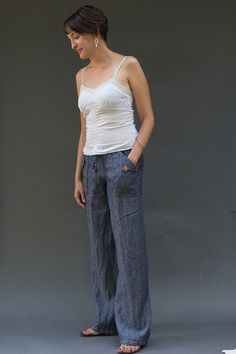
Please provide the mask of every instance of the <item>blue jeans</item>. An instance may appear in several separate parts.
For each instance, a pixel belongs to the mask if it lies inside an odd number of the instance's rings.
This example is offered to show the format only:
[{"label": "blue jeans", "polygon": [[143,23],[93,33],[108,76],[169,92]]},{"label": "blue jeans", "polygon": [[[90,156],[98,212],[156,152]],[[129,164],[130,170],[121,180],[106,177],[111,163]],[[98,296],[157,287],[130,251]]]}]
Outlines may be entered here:
[{"label": "blue jeans", "polygon": [[83,183],[86,199],[86,204],[90,251],[90,259],[93,290],[95,298],[97,318],[97,322],[90,327],[96,331],[108,334],[119,334],[122,344],[146,345],[150,335],[151,319],[151,306],[149,293],[148,264],[143,213],[142,194],[142,188],[144,157],[142,153],[136,165],[127,157],[131,149],[99,155],[84,155],[83,174]]}]

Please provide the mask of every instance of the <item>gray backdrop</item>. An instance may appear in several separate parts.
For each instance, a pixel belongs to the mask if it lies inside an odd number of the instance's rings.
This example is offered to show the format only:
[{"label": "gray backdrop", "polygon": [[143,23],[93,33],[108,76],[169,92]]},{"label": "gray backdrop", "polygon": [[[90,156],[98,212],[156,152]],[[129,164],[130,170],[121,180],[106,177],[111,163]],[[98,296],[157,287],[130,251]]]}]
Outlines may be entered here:
[{"label": "gray backdrop", "polygon": [[[235,326],[236,304],[235,266],[236,178],[235,157],[235,64],[236,60],[235,39],[235,1],[105,1],[84,2],[72,1],[12,1],[1,4],[1,182],[0,295],[1,339],[2,353],[72,353],[91,353],[93,344],[97,353],[110,353],[118,342],[118,337],[88,340],[80,339],[78,333],[80,329],[90,325],[95,320],[95,308],[91,288],[86,211],[78,206],[73,198],[76,155],[80,129],[80,122],[75,81],[76,71],[88,63],[71,50],[70,42],[63,33],[63,21],[81,5],[92,4],[101,8],[109,18],[108,47],[122,54],[137,56],[149,81],[156,123],[152,137],[144,154],[145,162],[143,191],[147,241],[150,265],[150,284],[153,313],[153,330],[148,351],[155,353],[200,353],[202,348],[207,353],[218,353],[222,348],[236,348]],[[135,108],[137,128],[139,119]]]}]

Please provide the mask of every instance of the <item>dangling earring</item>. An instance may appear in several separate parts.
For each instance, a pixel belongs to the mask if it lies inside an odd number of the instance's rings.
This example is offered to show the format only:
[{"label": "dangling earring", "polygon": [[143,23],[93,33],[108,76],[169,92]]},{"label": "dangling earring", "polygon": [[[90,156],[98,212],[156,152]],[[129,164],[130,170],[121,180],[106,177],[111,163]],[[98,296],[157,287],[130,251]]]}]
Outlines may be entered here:
[{"label": "dangling earring", "polygon": [[95,42],[95,46],[97,47],[99,42],[97,37],[94,42]]}]

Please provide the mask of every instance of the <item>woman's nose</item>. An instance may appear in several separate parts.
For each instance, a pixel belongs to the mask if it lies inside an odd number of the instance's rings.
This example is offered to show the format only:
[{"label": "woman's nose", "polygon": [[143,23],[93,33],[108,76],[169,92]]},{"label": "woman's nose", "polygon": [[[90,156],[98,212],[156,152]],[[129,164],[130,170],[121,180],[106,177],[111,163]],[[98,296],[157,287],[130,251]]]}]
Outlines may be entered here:
[{"label": "woman's nose", "polygon": [[75,48],[75,44],[73,40],[71,38],[71,48],[74,49]]}]

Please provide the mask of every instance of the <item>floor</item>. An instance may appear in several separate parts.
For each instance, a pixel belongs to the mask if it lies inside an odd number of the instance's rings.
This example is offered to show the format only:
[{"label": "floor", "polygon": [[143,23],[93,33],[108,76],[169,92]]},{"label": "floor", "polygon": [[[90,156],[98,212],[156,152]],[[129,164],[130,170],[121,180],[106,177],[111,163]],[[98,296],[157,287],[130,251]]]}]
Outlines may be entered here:
[{"label": "floor", "polygon": [[[42,326],[33,326],[29,329],[19,328],[15,329],[9,325],[0,330],[0,354],[90,354],[94,353],[99,354],[107,354],[116,353],[116,349],[119,343],[118,336],[106,336],[85,338],[79,336],[79,331],[82,325],[76,328],[67,325],[58,327]],[[232,349],[236,348],[236,324],[231,322],[220,323],[205,323],[163,323],[153,324],[152,329],[152,333],[148,345],[140,352],[145,353],[176,354],[213,354],[222,353],[222,349]]]}]

